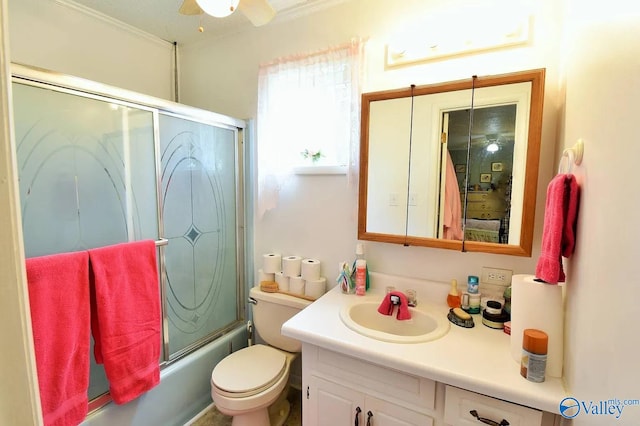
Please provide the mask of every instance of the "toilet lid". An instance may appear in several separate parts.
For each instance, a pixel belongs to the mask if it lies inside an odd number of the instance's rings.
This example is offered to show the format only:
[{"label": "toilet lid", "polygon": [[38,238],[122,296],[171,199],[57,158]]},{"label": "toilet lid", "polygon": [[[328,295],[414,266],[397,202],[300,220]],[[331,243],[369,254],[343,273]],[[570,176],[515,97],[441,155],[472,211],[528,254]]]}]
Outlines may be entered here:
[{"label": "toilet lid", "polygon": [[212,373],[212,381],[217,388],[230,393],[244,393],[261,390],[275,382],[284,373],[286,366],[286,357],[284,353],[268,346],[259,344],[242,349],[229,355],[216,365]]}]

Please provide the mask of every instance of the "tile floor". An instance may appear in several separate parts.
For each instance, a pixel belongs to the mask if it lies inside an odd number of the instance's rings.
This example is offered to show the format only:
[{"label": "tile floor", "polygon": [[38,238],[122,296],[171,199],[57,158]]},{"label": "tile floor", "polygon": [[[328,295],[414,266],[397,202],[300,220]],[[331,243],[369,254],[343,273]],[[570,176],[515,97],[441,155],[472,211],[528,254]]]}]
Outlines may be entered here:
[{"label": "tile floor", "polygon": [[[202,415],[188,424],[190,426],[230,426],[232,418],[221,413],[214,407],[213,407]],[[289,392],[288,400],[291,402],[291,411],[283,426],[301,426],[302,422],[301,391],[297,389],[291,388]]]}]

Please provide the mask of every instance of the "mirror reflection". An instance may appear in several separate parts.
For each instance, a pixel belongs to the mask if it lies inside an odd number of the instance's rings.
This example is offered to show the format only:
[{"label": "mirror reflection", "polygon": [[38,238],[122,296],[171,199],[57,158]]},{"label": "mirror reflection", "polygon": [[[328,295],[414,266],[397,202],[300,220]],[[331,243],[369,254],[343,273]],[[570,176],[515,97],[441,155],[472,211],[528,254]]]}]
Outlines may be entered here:
[{"label": "mirror reflection", "polygon": [[362,105],[362,126],[359,231],[359,239],[473,251],[481,251],[530,256],[540,139],[544,69],[498,76],[476,78],[472,80],[364,94]]}]

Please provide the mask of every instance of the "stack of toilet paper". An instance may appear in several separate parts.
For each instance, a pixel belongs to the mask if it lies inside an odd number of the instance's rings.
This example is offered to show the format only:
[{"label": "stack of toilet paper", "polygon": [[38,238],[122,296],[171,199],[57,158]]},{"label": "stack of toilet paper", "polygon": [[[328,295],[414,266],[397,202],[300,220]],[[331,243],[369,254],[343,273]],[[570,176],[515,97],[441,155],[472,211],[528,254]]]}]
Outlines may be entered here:
[{"label": "stack of toilet paper", "polygon": [[295,294],[304,295],[316,299],[323,295],[326,291],[326,278],[321,275],[321,263],[318,259],[306,258],[293,255],[284,257],[277,253],[268,253],[263,255],[262,268],[258,270],[259,276],[259,281],[274,281],[278,283],[279,290]]}]

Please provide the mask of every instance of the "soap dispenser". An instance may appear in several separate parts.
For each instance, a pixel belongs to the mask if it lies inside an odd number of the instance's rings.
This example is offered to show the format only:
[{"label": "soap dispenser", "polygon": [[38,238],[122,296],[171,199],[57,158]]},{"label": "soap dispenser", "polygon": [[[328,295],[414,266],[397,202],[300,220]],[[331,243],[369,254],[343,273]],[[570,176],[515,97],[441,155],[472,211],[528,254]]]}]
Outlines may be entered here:
[{"label": "soap dispenser", "polygon": [[457,285],[457,280],[453,279],[451,281],[451,287],[447,297],[447,303],[450,308],[459,308],[461,305],[461,300]]}]

